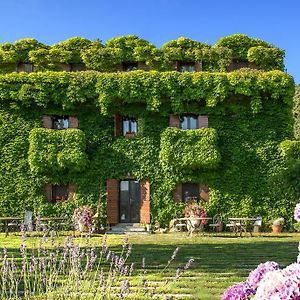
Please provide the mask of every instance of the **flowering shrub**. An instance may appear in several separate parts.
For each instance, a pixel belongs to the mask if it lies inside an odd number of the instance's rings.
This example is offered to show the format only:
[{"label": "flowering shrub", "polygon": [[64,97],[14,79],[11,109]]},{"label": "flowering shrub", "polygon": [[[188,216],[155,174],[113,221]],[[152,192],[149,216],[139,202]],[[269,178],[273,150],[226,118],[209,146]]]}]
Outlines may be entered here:
[{"label": "flowering shrub", "polygon": [[72,221],[76,229],[78,229],[78,224],[81,223],[89,228],[92,226],[92,219],[93,213],[90,207],[86,206],[82,206],[75,209],[72,217]]},{"label": "flowering shrub", "polygon": [[296,204],[294,212],[294,219],[298,222],[294,224],[294,228],[298,231],[300,231],[300,203],[299,203],[297,204]]},{"label": "flowering shrub", "polygon": [[[187,204],[184,210],[184,216],[188,218],[191,217],[206,217],[208,216],[206,211],[196,202],[192,202]],[[202,224],[204,225],[207,224],[208,220],[202,220],[201,223]]]},{"label": "flowering shrub", "polygon": [[[259,300],[272,300],[276,299],[285,300],[300,300],[300,253],[297,259],[297,263],[293,263],[280,271],[279,266],[276,262],[269,261],[265,263],[259,264],[257,268],[251,272],[245,282],[242,282],[232,286],[227,289],[222,296],[221,300],[244,300],[248,299]],[[300,242],[298,249],[300,252]]]}]

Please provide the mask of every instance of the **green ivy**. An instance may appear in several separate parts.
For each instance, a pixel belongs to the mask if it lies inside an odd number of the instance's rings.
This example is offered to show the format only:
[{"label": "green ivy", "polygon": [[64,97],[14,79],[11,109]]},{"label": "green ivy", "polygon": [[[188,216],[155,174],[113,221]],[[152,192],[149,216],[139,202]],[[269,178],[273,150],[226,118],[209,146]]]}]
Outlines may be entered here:
[{"label": "green ivy", "polygon": [[[92,41],[79,37],[75,37],[51,46],[45,45],[34,39],[25,39],[11,43],[4,43],[0,45],[0,73],[10,72],[15,70],[16,65],[21,62],[33,63],[37,71],[55,70],[58,71],[63,69],[63,64],[84,64],[87,69],[105,72],[111,72],[119,70],[117,66],[124,62],[145,62],[148,68],[155,70],[163,70],[167,71],[174,70],[174,61],[201,62],[203,71],[208,71],[212,72],[221,71],[226,71],[232,59],[234,58],[255,63],[260,69],[267,70],[271,70],[276,69],[283,70],[283,65],[284,51],[275,47],[261,40],[251,38],[245,35],[238,34],[222,38],[212,47],[208,44],[182,37],[168,42],[159,49],[149,42],[134,35],[124,36],[110,39],[103,45],[100,40]],[[13,64],[15,68],[8,68],[6,64]]]},{"label": "green ivy", "polygon": [[175,172],[179,169],[180,170],[185,169],[191,172],[199,170],[204,170],[215,169],[218,165],[221,159],[219,151],[217,149],[217,133],[215,129],[211,128],[205,128],[194,130],[183,130],[176,128],[166,128],[161,135],[161,141],[160,160],[164,171]]},{"label": "green ivy", "polygon": [[80,129],[56,130],[41,128],[35,128],[30,132],[29,139],[29,152],[28,157],[30,169],[35,176],[40,175],[45,175],[50,178],[57,173],[61,175],[70,172],[78,172],[83,170],[87,164],[87,160],[85,152],[86,145],[85,142],[85,135]]}]

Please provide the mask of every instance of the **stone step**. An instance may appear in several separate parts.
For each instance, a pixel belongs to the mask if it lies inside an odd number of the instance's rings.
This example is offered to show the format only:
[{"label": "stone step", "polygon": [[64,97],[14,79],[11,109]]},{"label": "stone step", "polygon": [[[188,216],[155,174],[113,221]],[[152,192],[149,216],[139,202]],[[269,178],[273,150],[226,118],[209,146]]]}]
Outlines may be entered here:
[{"label": "stone step", "polygon": [[111,230],[108,232],[115,233],[132,233],[137,232],[135,233],[142,232],[146,232],[146,231],[145,227],[138,223],[120,223],[112,227]]}]

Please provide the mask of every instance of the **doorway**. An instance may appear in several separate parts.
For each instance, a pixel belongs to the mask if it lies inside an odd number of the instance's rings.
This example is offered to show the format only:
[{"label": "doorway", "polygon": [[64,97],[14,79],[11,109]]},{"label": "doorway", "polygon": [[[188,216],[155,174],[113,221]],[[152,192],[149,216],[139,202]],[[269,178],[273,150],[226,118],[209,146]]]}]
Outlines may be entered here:
[{"label": "doorway", "polygon": [[120,182],[120,186],[119,209],[119,223],[140,223],[140,204],[141,200],[140,183],[139,181],[131,180],[122,180]]}]

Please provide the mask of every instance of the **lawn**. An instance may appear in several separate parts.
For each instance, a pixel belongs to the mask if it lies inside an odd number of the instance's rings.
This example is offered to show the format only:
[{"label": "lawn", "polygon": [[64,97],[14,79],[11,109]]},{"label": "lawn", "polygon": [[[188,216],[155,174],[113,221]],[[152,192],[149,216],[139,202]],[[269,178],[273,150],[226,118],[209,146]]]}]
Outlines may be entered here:
[{"label": "lawn", "polygon": [[[171,233],[173,234],[133,235],[128,236],[129,243],[133,245],[132,252],[127,262],[135,262],[135,272],[130,282],[132,291],[137,286],[141,286],[141,279],[145,283],[145,278],[149,287],[158,285],[154,290],[154,294],[167,294],[169,298],[180,299],[219,299],[223,291],[229,286],[246,278],[250,270],[254,269],[259,263],[269,260],[273,260],[277,262],[283,267],[295,261],[298,253],[298,243],[300,239],[300,235],[285,233],[279,235],[263,234],[253,237],[216,236],[210,235],[205,236],[197,235],[190,237],[183,233]],[[21,237],[10,234],[7,238],[1,233],[0,238],[0,246],[7,248],[9,256],[20,257],[19,250]],[[124,242],[124,235],[108,235],[107,242],[110,250],[120,253]],[[178,266],[182,269],[189,259],[194,259],[194,263],[178,280],[174,280]],[[104,236],[100,235],[90,238],[88,247],[95,244],[100,248]],[[37,248],[38,238],[26,238],[27,249]],[[83,237],[75,237],[74,243],[86,247],[87,240]],[[167,269],[164,270],[176,247],[180,247],[178,253]],[[66,237],[61,235],[55,242],[63,244]],[[141,271],[143,256],[145,260],[145,269]],[[47,245],[51,249],[50,240]]]}]

